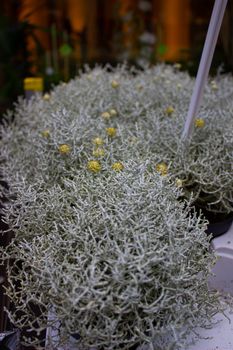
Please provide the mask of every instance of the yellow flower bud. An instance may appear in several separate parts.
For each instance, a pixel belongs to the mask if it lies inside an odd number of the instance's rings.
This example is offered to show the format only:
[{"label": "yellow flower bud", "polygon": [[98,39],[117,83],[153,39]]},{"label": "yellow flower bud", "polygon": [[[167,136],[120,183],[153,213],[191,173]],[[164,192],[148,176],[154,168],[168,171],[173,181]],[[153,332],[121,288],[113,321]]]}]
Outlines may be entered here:
[{"label": "yellow flower bud", "polygon": [[93,150],[93,156],[96,157],[101,157],[105,155],[105,153],[104,149],[98,148],[97,148]]},{"label": "yellow flower bud", "polygon": [[61,154],[66,154],[70,153],[71,149],[71,147],[67,144],[63,144],[59,146],[58,149]]},{"label": "yellow flower bud", "polygon": [[102,118],[107,120],[110,119],[111,115],[109,112],[104,112],[101,114]]},{"label": "yellow flower bud", "polygon": [[46,93],[45,93],[43,97],[43,99],[47,101],[50,100],[50,94]]},{"label": "yellow flower bud", "polygon": [[215,81],[213,79],[210,84],[211,84],[212,91],[213,90],[217,90],[218,88],[218,87]]},{"label": "yellow flower bud", "polygon": [[129,142],[132,144],[135,144],[138,140],[138,138],[134,136],[129,138]]},{"label": "yellow flower bud", "polygon": [[169,115],[170,115],[175,111],[173,107],[172,106],[168,106],[165,111],[166,114]]},{"label": "yellow flower bud", "polygon": [[177,85],[177,89],[178,87],[180,89],[182,86],[179,82]]},{"label": "yellow flower bud", "polygon": [[179,63],[175,63],[174,66],[175,69],[181,69],[181,64]]},{"label": "yellow flower bud", "polygon": [[183,185],[183,181],[181,179],[177,178],[175,181],[176,186],[178,187],[182,187]]},{"label": "yellow flower bud", "polygon": [[103,145],[104,143],[103,139],[99,137],[95,137],[97,138],[94,138],[92,142],[96,145],[99,146]]},{"label": "yellow flower bud", "polygon": [[47,128],[45,131],[44,129],[41,133],[42,136],[46,138],[48,138],[50,136],[50,132]]},{"label": "yellow flower bud", "polygon": [[92,160],[88,162],[87,166],[88,170],[96,173],[100,171],[101,170],[101,166],[100,162],[95,160]]},{"label": "yellow flower bud", "polygon": [[111,83],[112,88],[118,88],[119,87],[119,83],[115,80],[114,79]]},{"label": "yellow flower bud", "polygon": [[117,129],[113,127],[108,127],[110,128],[106,128],[107,135],[111,137],[112,137],[116,136],[117,130]]},{"label": "yellow flower bud", "polygon": [[118,113],[117,112],[115,109],[111,109],[109,112],[112,117],[117,116]]},{"label": "yellow flower bud", "polygon": [[112,169],[116,171],[122,171],[124,169],[124,165],[120,162],[116,162],[112,164]]},{"label": "yellow flower bud", "polygon": [[205,123],[205,121],[201,118],[197,118],[195,121],[195,125],[197,128],[201,128],[204,127]]},{"label": "yellow flower bud", "polygon": [[164,176],[167,175],[167,170],[168,168],[166,164],[162,162],[162,163],[157,164],[156,167],[156,171],[160,173],[160,175]]}]

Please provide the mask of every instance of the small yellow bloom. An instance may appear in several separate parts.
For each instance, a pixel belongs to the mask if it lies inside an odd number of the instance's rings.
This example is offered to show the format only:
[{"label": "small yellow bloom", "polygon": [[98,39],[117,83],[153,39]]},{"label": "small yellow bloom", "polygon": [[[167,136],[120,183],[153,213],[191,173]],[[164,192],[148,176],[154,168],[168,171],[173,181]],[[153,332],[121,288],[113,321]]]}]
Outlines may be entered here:
[{"label": "small yellow bloom", "polygon": [[105,153],[104,149],[100,148],[97,148],[93,150],[93,156],[96,157],[101,157],[105,155]]},{"label": "small yellow bloom", "polygon": [[118,113],[117,112],[115,109],[111,109],[110,111],[109,109],[109,112],[112,117],[117,116]]},{"label": "small yellow bloom", "polygon": [[120,162],[116,162],[112,164],[112,169],[116,171],[122,171],[124,169],[124,165]]},{"label": "small yellow bloom", "polygon": [[132,144],[135,144],[138,140],[138,138],[134,136],[129,138],[129,142]]},{"label": "small yellow bloom", "polygon": [[103,112],[101,115],[102,118],[107,120],[110,119],[111,115],[109,112]]},{"label": "small yellow bloom", "polygon": [[119,87],[119,83],[115,80],[114,79],[111,83],[112,88],[118,88]]},{"label": "small yellow bloom", "polygon": [[113,127],[108,127],[110,128],[106,128],[107,135],[111,137],[112,137],[116,136],[117,130],[117,129]]},{"label": "small yellow bloom", "polygon": [[43,99],[47,101],[50,100],[50,94],[46,93],[43,95]]},{"label": "small yellow bloom", "polygon": [[179,63],[175,63],[174,66],[175,69],[181,69],[181,64]]},{"label": "small yellow bloom", "polygon": [[44,129],[41,133],[42,136],[46,138],[48,138],[50,136],[50,132],[47,128],[45,131]]},{"label": "small yellow bloom", "polygon": [[61,145],[60,145],[58,149],[61,154],[66,154],[70,153],[71,149],[71,147],[67,144],[63,144]]},{"label": "small yellow bloom", "polygon": [[89,170],[96,173],[100,171],[101,170],[101,166],[100,162],[95,160],[92,160],[88,162],[87,166],[88,170]]},{"label": "small yellow bloom", "polygon": [[204,127],[205,123],[205,121],[201,118],[197,118],[195,121],[195,125],[197,128],[201,128]]},{"label": "small yellow bloom", "polygon": [[183,185],[183,181],[181,179],[177,178],[175,182],[176,186],[178,187],[182,187]]},{"label": "small yellow bloom", "polygon": [[104,140],[102,138],[98,137],[97,137],[93,139],[93,143],[98,146],[100,146],[104,144]]},{"label": "small yellow bloom", "polygon": [[160,175],[164,176],[167,175],[167,170],[168,168],[166,164],[162,162],[162,163],[157,164],[156,167],[156,171],[160,173]]},{"label": "small yellow bloom", "polygon": [[168,106],[165,111],[166,114],[169,115],[170,115],[175,111],[173,107],[172,106]]},{"label": "small yellow bloom", "polygon": [[182,86],[179,82],[177,85],[177,89],[178,87],[180,89]]},{"label": "small yellow bloom", "polygon": [[217,90],[218,88],[218,87],[215,81],[213,79],[210,84],[211,84],[212,91],[213,90]]}]

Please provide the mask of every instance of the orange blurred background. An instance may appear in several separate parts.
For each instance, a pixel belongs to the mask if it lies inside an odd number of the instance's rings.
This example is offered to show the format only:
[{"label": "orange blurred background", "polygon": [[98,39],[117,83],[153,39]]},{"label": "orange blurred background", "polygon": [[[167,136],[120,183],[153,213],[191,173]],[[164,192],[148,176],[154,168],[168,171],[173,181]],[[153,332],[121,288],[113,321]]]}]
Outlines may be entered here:
[{"label": "orange blurred background", "polygon": [[[86,63],[92,66],[97,63],[104,64],[108,62],[113,65],[124,61],[140,66],[151,64],[162,61],[169,62],[181,62],[183,69],[188,69],[192,75],[196,73],[213,5],[215,0],[69,0],[1,0],[0,7],[0,70],[5,73],[0,73],[0,106],[7,99],[15,99],[18,94],[22,92],[22,82],[24,77],[29,75],[44,76],[46,89],[62,80],[67,80],[77,74],[79,69]],[[232,45],[233,5],[233,0],[229,0],[223,27],[224,34],[220,36],[212,67],[216,69],[223,62],[227,69],[232,69],[232,53],[227,52]]]}]

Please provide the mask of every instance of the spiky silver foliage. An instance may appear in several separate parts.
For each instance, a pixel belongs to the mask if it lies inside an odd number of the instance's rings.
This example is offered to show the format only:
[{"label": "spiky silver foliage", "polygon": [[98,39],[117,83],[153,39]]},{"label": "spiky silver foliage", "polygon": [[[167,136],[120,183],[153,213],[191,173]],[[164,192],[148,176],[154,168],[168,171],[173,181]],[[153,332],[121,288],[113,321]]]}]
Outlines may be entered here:
[{"label": "spiky silver foliage", "polygon": [[[65,163],[71,167],[82,166],[86,160],[92,157],[93,145],[90,140],[97,136],[105,138],[106,146],[105,159],[118,159],[138,156],[142,159],[150,158],[157,162],[165,162],[172,177],[181,180],[187,198],[192,192],[197,204],[215,212],[232,212],[233,204],[233,105],[232,97],[233,91],[232,78],[228,76],[218,77],[207,86],[203,102],[189,148],[183,146],[180,139],[193,87],[193,80],[185,72],[180,72],[175,68],[160,65],[142,72],[127,72],[124,66],[107,75],[105,70],[97,68],[82,75],[68,84],[56,87],[52,93],[49,101],[38,99],[28,104],[22,100],[17,105],[15,113],[15,123],[10,130],[4,131],[1,146],[4,159],[12,159],[4,170],[8,179],[18,170],[26,177],[44,178],[46,169],[54,175],[52,179],[59,177]],[[58,155],[58,146],[65,143],[69,144],[71,148],[69,160]],[[106,126],[117,127],[118,138],[112,141],[106,140]],[[117,112],[117,116],[101,117],[103,113],[113,110]],[[46,139],[39,133],[48,130],[50,134]],[[84,146],[89,155],[83,157]],[[50,167],[46,166],[49,161]]]},{"label": "spiky silver foliage", "polygon": [[[10,315],[17,326],[27,325],[28,329],[42,328],[46,325],[46,316],[52,304],[66,334],[77,333],[81,336],[81,348],[95,347],[109,349],[129,349],[132,345],[153,342],[158,337],[170,331],[175,332],[168,345],[174,345],[178,348],[179,330],[184,334],[197,325],[203,325],[217,309],[216,295],[208,292],[207,277],[215,258],[208,251],[209,245],[204,232],[206,224],[194,215],[190,215],[190,208],[177,200],[181,192],[153,171],[148,170],[148,165],[140,166],[132,162],[126,162],[124,171],[117,173],[113,171],[97,175],[89,174],[84,169],[72,178],[63,178],[63,185],[54,185],[43,191],[31,185],[18,194],[21,213],[15,218],[16,236],[6,255],[16,258],[14,265],[9,265],[10,286],[8,293],[16,305],[16,312]],[[41,312],[41,317],[36,316],[32,304],[36,305]],[[20,288],[16,286],[18,280],[21,284]],[[17,262],[21,268],[16,268]]]},{"label": "spiky silver foliage", "polygon": [[[82,349],[92,346],[108,349],[128,349],[134,345],[156,342],[159,336],[170,330],[173,334],[166,347],[178,347],[182,342],[178,334],[183,335],[198,324],[204,324],[218,308],[217,296],[208,291],[207,277],[215,257],[208,251],[209,243],[204,233],[207,224],[190,211],[189,205],[180,203],[177,199],[185,193],[174,186],[192,187],[196,198],[201,191],[209,193],[216,202],[212,207],[217,210],[231,210],[232,200],[232,174],[228,172],[232,166],[229,162],[232,156],[231,128],[224,126],[224,120],[230,124],[230,101],[220,100],[226,109],[217,119],[215,96],[217,90],[208,90],[208,98],[205,102],[206,123],[204,127],[197,129],[191,143],[189,152],[185,152],[180,141],[180,134],[192,89],[193,81],[185,74],[164,65],[138,73],[121,67],[109,73],[100,68],[87,72],[66,85],[62,84],[52,91],[50,99],[36,98],[28,102],[21,99],[16,106],[13,120],[2,128],[2,173],[11,186],[7,193],[9,202],[5,211],[5,219],[15,234],[15,238],[4,254],[5,258],[15,258],[14,266],[9,265],[9,283],[8,294],[15,304],[16,310],[8,313],[16,325],[39,330],[47,326],[47,315],[52,305],[66,333],[80,333]],[[218,83],[223,92],[230,88],[229,77]],[[32,303],[41,309],[41,317],[37,316],[36,323]],[[15,281],[20,281],[20,287],[15,288]],[[211,141],[210,130],[214,136],[220,134]],[[210,165],[206,174],[206,161]],[[12,118],[13,113],[9,111],[8,118]]]}]

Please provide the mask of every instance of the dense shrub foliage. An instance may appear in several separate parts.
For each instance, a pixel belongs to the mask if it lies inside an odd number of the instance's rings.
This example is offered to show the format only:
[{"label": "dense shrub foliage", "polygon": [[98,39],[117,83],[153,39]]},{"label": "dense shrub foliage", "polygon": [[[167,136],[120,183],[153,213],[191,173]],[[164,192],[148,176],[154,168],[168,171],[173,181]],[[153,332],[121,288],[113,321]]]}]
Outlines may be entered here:
[{"label": "dense shrub foliage", "polygon": [[[9,280],[8,294],[15,304],[15,310],[9,313],[16,326],[39,330],[46,328],[48,312],[52,309],[62,326],[63,332],[62,338],[71,333],[79,333],[81,348],[128,349],[132,346],[152,344],[156,350],[182,346],[183,336],[197,325],[204,325],[218,308],[217,295],[208,291],[207,282],[209,271],[214,262],[205,233],[206,222],[190,210],[190,201],[207,206],[209,210],[226,213],[232,211],[233,176],[232,161],[233,137],[232,100],[233,84],[229,77],[220,77],[208,84],[200,116],[196,117],[194,134],[188,149],[181,143],[180,137],[193,87],[193,80],[185,73],[174,67],[158,66],[139,72],[120,67],[111,72],[98,68],[84,73],[67,84],[61,84],[43,98],[38,96],[27,102],[21,98],[16,105],[14,112],[9,112],[7,117],[10,121],[3,126],[1,144],[2,153],[1,170],[10,185],[8,190],[1,189],[10,198],[4,211],[5,218],[15,235],[9,247],[3,254],[4,258],[14,258],[14,264],[8,264]],[[171,334],[165,345],[158,344],[164,334]],[[35,324],[35,309],[32,304],[42,311]],[[187,198],[185,202],[180,201],[180,197]]]}]

